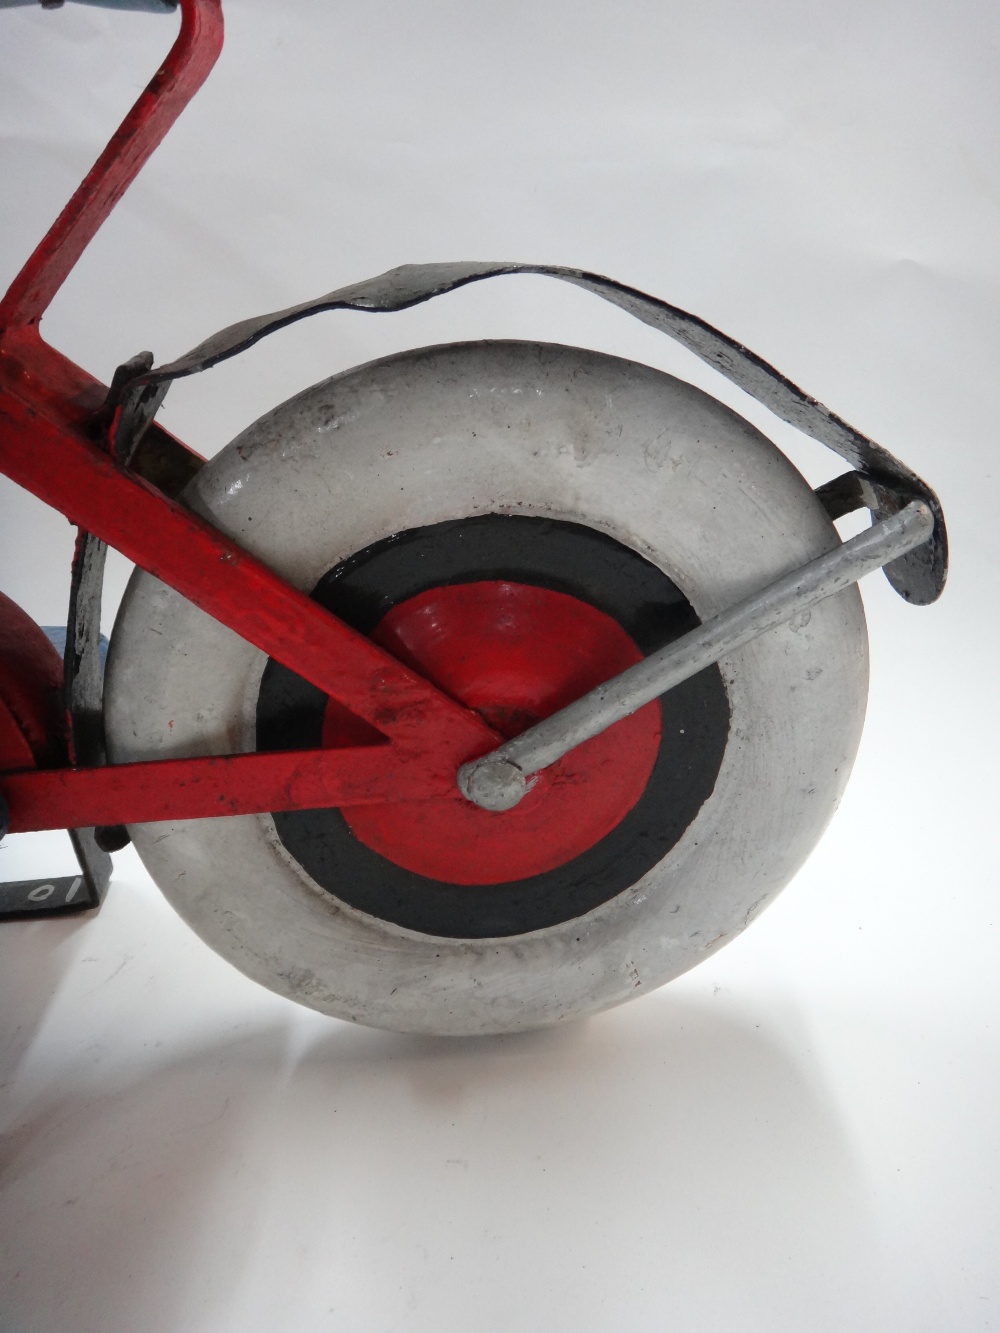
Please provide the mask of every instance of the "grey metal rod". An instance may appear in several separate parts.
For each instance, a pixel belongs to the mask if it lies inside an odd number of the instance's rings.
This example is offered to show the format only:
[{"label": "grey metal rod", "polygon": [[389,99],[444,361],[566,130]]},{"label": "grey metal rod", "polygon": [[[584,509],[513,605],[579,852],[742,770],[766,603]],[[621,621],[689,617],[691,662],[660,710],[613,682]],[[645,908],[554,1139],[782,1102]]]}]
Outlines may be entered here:
[{"label": "grey metal rod", "polygon": [[584,742],[718,660],[927,541],[935,526],[929,505],[915,500],[891,517],[876,522],[864,532],[774,582],[606,682],[482,758],[463,765],[458,774],[458,785],[466,798],[492,811],[512,808],[526,792],[528,778]]}]

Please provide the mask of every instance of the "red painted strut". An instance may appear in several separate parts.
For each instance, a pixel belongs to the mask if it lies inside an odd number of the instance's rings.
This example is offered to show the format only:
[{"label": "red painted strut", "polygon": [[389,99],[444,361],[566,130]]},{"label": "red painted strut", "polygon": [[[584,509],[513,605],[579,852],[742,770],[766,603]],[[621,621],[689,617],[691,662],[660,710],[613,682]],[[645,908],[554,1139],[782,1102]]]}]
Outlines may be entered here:
[{"label": "red painted strut", "polygon": [[428,682],[279,577],[206,522],[117,465],[108,455],[66,422],[61,429],[11,393],[0,407],[0,468],[14,480],[187,597],[192,602],[416,754],[443,745],[456,757],[488,752],[500,740],[477,715],[453,702]]},{"label": "red painted strut", "polygon": [[9,807],[10,833],[116,823],[124,824],[377,803],[408,798],[421,800],[453,794],[462,803],[451,770],[402,762],[389,746],[377,746],[166,760],[108,766],[104,768],[35,770],[5,775],[0,785]]},{"label": "red painted strut", "polygon": [[[218,531],[108,456],[93,416],[106,397],[105,387],[42,340],[38,327],[43,313],[93,236],[213,66],[223,43],[221,0],[181,0],[182,28],[167,58],[0,303],[0,470],[88,532],[92,532],[263,651],[280,661],[382,731],[393,745],[293,754],[164,761],[94,770],[49,770],[5,776],[0,786],[10,805],[13,831],[382,801],[452,792],[458,765],[491,749],[501,738],[478,717],[337,619]],[[154,424],[149,439],[185,449]]]}]

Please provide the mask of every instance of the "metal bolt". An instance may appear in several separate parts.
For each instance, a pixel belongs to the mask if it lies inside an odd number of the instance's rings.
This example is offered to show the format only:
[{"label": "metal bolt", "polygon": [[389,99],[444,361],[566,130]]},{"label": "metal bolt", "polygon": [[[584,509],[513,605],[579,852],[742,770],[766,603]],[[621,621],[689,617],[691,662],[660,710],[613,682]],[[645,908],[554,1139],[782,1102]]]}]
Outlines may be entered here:
[{"label": "metal bolt", "polygon": [[495,759],[488,758],[462,765],[458,773],[458,785],[464,797],[484,809],[496,812],[508,810],[517,805],[528,790],[528,783],[524,774],[517,765],[503,758]]}]

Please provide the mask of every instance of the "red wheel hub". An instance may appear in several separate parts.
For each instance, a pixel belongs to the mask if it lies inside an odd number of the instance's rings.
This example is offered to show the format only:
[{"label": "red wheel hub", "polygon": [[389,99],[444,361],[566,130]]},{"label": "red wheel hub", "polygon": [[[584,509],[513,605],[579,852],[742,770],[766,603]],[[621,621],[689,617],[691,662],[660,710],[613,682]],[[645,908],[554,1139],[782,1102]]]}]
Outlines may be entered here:
[{"label": "red wheel hub", "polygon": [[[512,737],[643,658],[641,651],[618,622],[589,604],[563,593],[525,584],[491,581],[437,587],[398,604],[376,625],[372,639],[463,704],[478,711],[505,738]],[[456,884],[481,885],[509,882],[547,872],[583,853],[608,834],[640,799],[656,761],[661,735],[660,706],[655,701],[579,747],[543,773],[521,803],[508,812],[487,812],[466,801],[455,788],[455,798],[353,807],[342,812],[355,836],[382,856],[425,877]],[[331,700],[324,717],[324,745],[359,744],[358,722]]]},{"label": "red wheel hub", "polygon": [[0,592],[0,771],[30,767],[53,767],[66,762],[66,718],[62,695],[63,662],[40,627],[12,600]]}]

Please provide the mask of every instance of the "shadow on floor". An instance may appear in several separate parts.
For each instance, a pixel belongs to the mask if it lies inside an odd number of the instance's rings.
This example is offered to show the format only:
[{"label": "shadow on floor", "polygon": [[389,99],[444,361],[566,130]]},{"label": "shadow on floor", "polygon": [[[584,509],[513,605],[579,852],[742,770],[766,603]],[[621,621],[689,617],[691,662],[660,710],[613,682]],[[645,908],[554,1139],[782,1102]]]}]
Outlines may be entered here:
[{"label": "shadow on floor", "polygon": [[594,1300],[592,1329],[621,1328],[606,1300],[617,1287],[627,1298],[618,1316],[666,1288],[681,1327],[713,1328],[766,1301],[776,1263],[796,1270],[809,1303],[821,1298],[826,1275],[878,1261],[865,1190],[849,1139],[810,1059],[792,1056],[775,1036],[712,1005],[663,995],[559,1031],[478,1040],[414,1039],[355,1028],[311,1016],[183,1053],[156,1051],[141,1070],[106,1064],[101,1074],[27,1106],[3,1142],[0,1278],[12,1330],[34,1333],[72,1327],[79,1333],[254,1333],[258,1330],[459,1328],[482,1302],[481,1328],[563,1328],[561,1314]]}]

